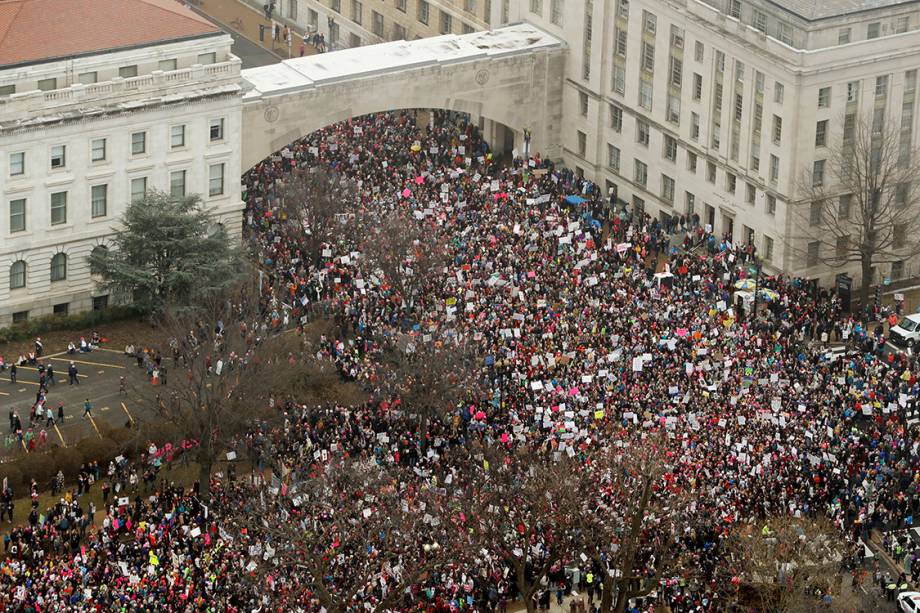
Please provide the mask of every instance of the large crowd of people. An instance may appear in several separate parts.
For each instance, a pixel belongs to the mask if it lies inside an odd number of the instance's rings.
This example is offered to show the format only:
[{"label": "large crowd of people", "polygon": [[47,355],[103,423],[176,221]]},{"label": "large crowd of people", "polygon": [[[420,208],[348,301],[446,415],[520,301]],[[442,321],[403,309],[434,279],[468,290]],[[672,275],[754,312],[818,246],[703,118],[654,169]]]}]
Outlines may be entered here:
[{"label": "large crowd of people", "polygon": [[[920,439],[903,414],[918,394],[916,359],[905,353],[878,355],[879,332],[841,312],[835,296],[794,279],[764,275],[756,280],[754,308],[735,294],[753,274],[754,246],[712,235],[693,215],[660,220],[621,207],[590,182],[538,156],[498,164],[475,127],[462,116],[437,112],[422,126],[413,111],[359,117],[312,133],[245,174],[245,228],[263,272],[263,301],[268,320],[307,323],[320,311],[338,323],[315,350],[337,366],[344,377],[365,387],[371,400],[361,406],[304,406],[293,400],[278,406],[284,424],[255,424],[233,452],[252,458],[254,469],[247,477],[217,474],[210,501],[156,476],[163,450],[152,449],[139,467],[116,469],[136,476],[101,509],[102,521],[69,496],[5,538],[7,557],[0,570],[0,610],[322,611],[310,570],[288,561],[315,552],[318,543],[278,539],[277,525],[309,530],[307,484],[343,458],[377,467],[402,469],[390,487],[407,495],[432,486],[449,498],[469,492],[469,474],[500,470],[462,461],[448,450],[459,447],[534,452],[550,462],[566,459],[587,467],[599,453],[664,441],[654,497],[664,507],[672,497],[672,549],[667,556],[637,555],[633,570],[675,612],[725,609],[719,541],[741,524],[760,527],[777,517],[828,517],[838,531],[845,564],[857,560],[871,528],[901,528],[913,521],[920,484]],[[520,595],[511,561],[486,548],[480,556],[460,555],[423,576],[388,608],[420,611],[503,610]],[[419,420],[383,382],[389,376],[377,357],[394,348],[429,346],[440,352],[472,350],[478,359],[475,391],[452,398],[446,419]],[[402,253],[401,273],[420,277],[406,296],[362,250],[374,228],[396,215],[444,252],[437,266],[424,269],[422,253]],[[309,206],[292,224],[292,183],[321,171],[339,204],[342,228],[313,254]],[[575,544],[535,596],[542,606],[560,590],[593,593],[597,576],[610,572]],[[349,603],[353,610],[370,610],[384,599],[398,572],[381,564]],[[367,556],[346,547],[330,552],[333,578],[366,571]],[[338,503],[355,506],[359,535],[365,494]],[[451,534],[442,527],[427,536],[449,549]],[[531,557],[554,544],[535,536]],[[828,352],[829,341],[846,341],[849,352]],[[257,468],[272,465],[277,483]],[[380,544],[368,534],[367,551]]]}]

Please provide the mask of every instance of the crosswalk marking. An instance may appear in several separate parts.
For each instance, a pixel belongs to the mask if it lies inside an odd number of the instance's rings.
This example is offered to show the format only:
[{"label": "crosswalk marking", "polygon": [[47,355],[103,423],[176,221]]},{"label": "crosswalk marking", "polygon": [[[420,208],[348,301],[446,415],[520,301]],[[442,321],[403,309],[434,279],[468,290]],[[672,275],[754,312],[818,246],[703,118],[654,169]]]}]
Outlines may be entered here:
[{"label": "crosswalk marking", "polygon": [[92,416],[88,414],[88,417],[93,427],[97,434],[100,438],[103,438]]},{"label": "crosswalk marking", "polygon": [[67,446],[65,442],[61,432],[56,423],[53,426],[58,435],[60,440],[61,440],[62,446],[66,447]]},{"label": "crosswalk marking", "polygon": [[121,406],[128,417],[133,426],[135,422],[135,421],[124,402],[123,403],[122,401]]}]

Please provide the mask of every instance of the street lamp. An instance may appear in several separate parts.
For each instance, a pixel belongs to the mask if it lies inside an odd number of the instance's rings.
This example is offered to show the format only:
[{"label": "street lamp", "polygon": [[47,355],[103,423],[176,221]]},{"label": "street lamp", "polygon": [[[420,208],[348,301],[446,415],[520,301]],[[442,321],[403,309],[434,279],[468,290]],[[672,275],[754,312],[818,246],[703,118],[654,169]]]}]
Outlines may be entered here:
[{"label": "street lamp", "polygon": [[757,316],[759,297],[759,283],[762,271],[762,262],[757,262],[754,267],[748,269],[748,273],[756,274],[755,281],[755,287],[753,307],[753,317],[755,320]]},{"label": "street lamp", "polygon": [[524,145],[525,145],[524,150],[524,156],[525,160],[529,160],[529,148],[532,136],[531,130],[525,127],[523,131]]}]

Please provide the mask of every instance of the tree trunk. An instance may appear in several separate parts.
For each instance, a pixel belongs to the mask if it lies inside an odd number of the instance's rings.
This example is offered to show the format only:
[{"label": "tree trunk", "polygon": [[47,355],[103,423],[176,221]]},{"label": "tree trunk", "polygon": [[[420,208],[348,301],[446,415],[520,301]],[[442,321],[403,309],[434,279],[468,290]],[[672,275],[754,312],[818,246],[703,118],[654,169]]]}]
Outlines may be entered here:
[{"label": "tree trunk", "polygon": [[613,602],[614,583],[613,579],[608,575],[603,580],[602,584],[603,586],[603,591],[601,599],[600,609],[602,613],[610,613],[613,609],[614,600]]},{"label": "tree trunk", "polygon": [[208,502],[210,495],[210,477],[213,465],[213,461],[209,458],[201,458],[199,461],[199,473],[198,477],[200,488],[199,497],[204,502]]},{"label": "tree trunk", "polygon": [[861,284],[859,297],[861,309],[865,312],[869,304],[870,287],[872,279],[872,260],[864,257],[861,261]]}]

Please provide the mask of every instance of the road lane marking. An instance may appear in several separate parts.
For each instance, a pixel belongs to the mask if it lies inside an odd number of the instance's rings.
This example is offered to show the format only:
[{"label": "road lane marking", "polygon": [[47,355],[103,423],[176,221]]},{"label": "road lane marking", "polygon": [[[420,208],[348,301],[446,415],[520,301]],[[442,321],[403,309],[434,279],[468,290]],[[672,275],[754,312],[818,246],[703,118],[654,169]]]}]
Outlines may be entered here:
[{"label": "road lane marking", "polygon": [[[38,369],[34,367],[21,366],[20,365],[19,370],[23,370],[38,371]],[[78,374],[78,377],[88,378],[88,375]],[[56,378],[58,373],[55,373]],[[103,372],[105,371],[101,371],[99,372]]]},{"label": "road lane marking", "polygon": [[96,366],[104,366],[124,369],[127,367],[120,365],[107,363],[93,362],[68,358],[58,358],[56,357],[51,359],[59,361],[69,362],[73,362],[79,364],[84,364]]},{"label": "road lane marking", "polygon": [[128,417],[132,425],[136,422],[126,406],[122,401],[121,406]]},{"label": "road lane marking", "polygon": [[89,418],[91,423],[97,434],[100,438],[103,438],[97,426],[96,425],[92,415],[88,415]]},{"label": "road lane marking", "polygon": [[10,394],[6,392],[0,392],[0,395],[5,396],[9,396]]},{"label": "road lane marking", "polygon": [[65,442],[61,432],[56,423],[52,425],[54,426],[54,428],[58,435],[61,441],[62,445],[62,446],[66,447],[67,446]]}]

